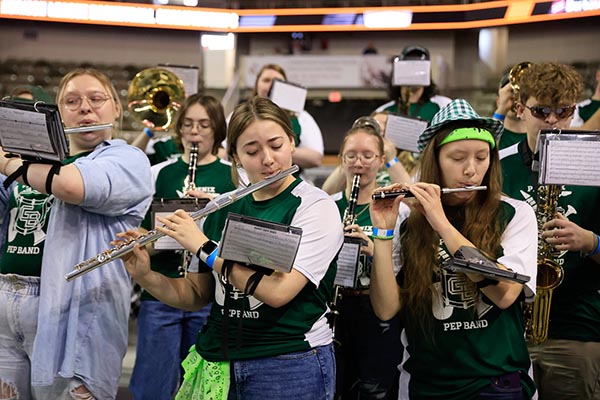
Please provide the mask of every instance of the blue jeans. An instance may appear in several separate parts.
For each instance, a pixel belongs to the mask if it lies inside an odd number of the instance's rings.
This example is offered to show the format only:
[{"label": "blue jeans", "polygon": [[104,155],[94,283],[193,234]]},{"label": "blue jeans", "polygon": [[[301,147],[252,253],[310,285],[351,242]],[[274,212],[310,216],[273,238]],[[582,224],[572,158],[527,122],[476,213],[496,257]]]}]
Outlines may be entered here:
[{"label": "blue jeans", "polygon": [[479,393],[478,400],[525,400],[526,398],[525,394],[521,386],[519,371],[511,373],[498,377],[494,377],[490,379],[490,384]]},{"label": "blue jeans", "polygon": [[31,399],[30,377],[31,367],[31,358],[34,340],[37,328],[37,323],[39,299],[39,277],[30,277],[11,274],[4,275],[0,274],[0,392],[2,398],[13,399]]},{"label": "blue jeans", "polygon": [[333,345],[332,344],[303,351],[268,358],[240,361],[231,362],[232,380],[227,400],[279,400],[283,399],[306,400],[333,400],[335,390],[335,363]]},{"label": "blue jeans", "polygon": [[196,341],[197,336],[210,313],[211,304],[196,312],[184,311],[154,300],[145,300],[141,302],[137,323],[138,334],[137,338],[136,357],[129,388],[135,399],[172,399],[178,388],[182,377],[181,363],[187,355],[190,348]]}]

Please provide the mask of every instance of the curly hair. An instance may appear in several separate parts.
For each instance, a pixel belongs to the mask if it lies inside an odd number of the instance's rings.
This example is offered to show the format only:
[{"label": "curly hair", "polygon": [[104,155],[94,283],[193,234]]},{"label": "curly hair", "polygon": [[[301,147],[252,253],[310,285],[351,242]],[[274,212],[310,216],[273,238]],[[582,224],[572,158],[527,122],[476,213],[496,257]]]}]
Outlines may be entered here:
[{"label": "curly hair", "polygon": [[583,90],[583,82],[581,77],[574,68],[568,65],[556,63],[535,63],[528,67],[524,72],[519,81],[519,100],[521,104],[525,104],[530,97],[535,97],[538,101],[550,103],[546,105],[568,105],[575,104],[578,100]]}]

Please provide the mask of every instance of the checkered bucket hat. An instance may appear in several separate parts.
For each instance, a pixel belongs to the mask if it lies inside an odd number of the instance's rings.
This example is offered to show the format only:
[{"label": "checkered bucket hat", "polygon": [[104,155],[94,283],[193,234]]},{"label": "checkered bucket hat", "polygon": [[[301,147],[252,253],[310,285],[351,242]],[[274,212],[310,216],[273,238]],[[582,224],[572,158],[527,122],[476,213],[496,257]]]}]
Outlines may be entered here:
[{"label": "checkered bucket hat", "polygon": [[488,130],[497,141],[503,129],[503,125],[500,121],[490,118],[481,117],[477,113],[467,101],[463,99],[455,99],[435,114],[429,127],[423,131],[418,140],[418,150],[422,152],[433,137],[443,128],[450,123],[457,121],[476,121],[476,126]]}]

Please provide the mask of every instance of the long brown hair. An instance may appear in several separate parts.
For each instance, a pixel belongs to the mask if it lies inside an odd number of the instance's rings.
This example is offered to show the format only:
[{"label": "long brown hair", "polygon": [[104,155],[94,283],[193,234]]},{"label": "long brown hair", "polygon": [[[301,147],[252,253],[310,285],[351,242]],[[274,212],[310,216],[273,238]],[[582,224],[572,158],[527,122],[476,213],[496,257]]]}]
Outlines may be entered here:
[{"label": "long brown hair", "polygon": [[[432,296],[436,295],[433,284],[432,278],[439,270],[438,250],[440,242],[440,236],[432,228],[424,216],[417,211],[412,211],[400,239],[402,244],[400,252],[403,265],[404,282],[400,291],[401,300],[408,320],[415,324],[413,328],[420,329],[425,333],[430,332],[432,301]],[[446,214],[455,227],[480,250],[495,259],[500,251],[500,242],[504,227],[501,222],[500,213],[500,200],[502,189],[501,170],[497,145],[490,153],[490,164],[481,184],[487,186],[487,190],[477,192],[474,198],[462,207],[443,207]],[[420,181],[442,185],[442,176],[439,163],[439,143],[451,132],[459,127],[479,127],[472,122],[460,121],[445,126],[430,141],[422,153],[420,160]]]},{"label": "long brown hair", "polygon": [[291,124],[287,113],[269,99],[256,96],[248,101],[240,104],[236,107],[230,119],[227,131],[227,151],[228,157],[232,164],[232,179],[236,185],[238,185],[237,166],[234,155],[237,155],[237,140],[252,122],[268,120],[276,123],[281,126],[287,136],[293,141],[294,135]]}]

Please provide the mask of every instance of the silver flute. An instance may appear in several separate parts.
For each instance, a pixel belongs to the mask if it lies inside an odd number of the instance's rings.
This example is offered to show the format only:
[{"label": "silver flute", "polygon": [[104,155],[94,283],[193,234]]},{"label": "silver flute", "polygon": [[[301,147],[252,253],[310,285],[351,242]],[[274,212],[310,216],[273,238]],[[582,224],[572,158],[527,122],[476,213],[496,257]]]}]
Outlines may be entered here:
[{"label": "silver flute", "polygon": [[[402,189],[400,190],[391,191],[385,192],[378,192],[372,194],[372,200],[386,199],[390,199],[395,198],[400,196],[411,197],[415,196],[407,189]],[[441,194],[446,194],[459,192],[478,191],[487,190],[487,186],[468,186],[460,188],[441,188]]]},{"label": "silver flute", "polygon": [[[114,260],[118,259],[131,252],[136,245],[145,246],[166,235],[158,230],[150,230],[145,234],[140,236],[136,239],[131,239],[101,253],[76,265],[72,271],[65,275],[65,279],[69,282],[78,277]],[[198,220],[244,197],[292,174],[299,170],[298,165],[293,165],[292,167],[269,177],[255,184],[222,194],[212,200],[202,209],[190,214],[193,220]]]},{"label": "silver flute", "polygon": [[87,125],[77,126],[79,127],[64,128],[64,132],[67,134],[73,134],[77,133],[94,131],[106,129],[109,129],[113,127],[113,123],[104,123],[106,124]]}]

